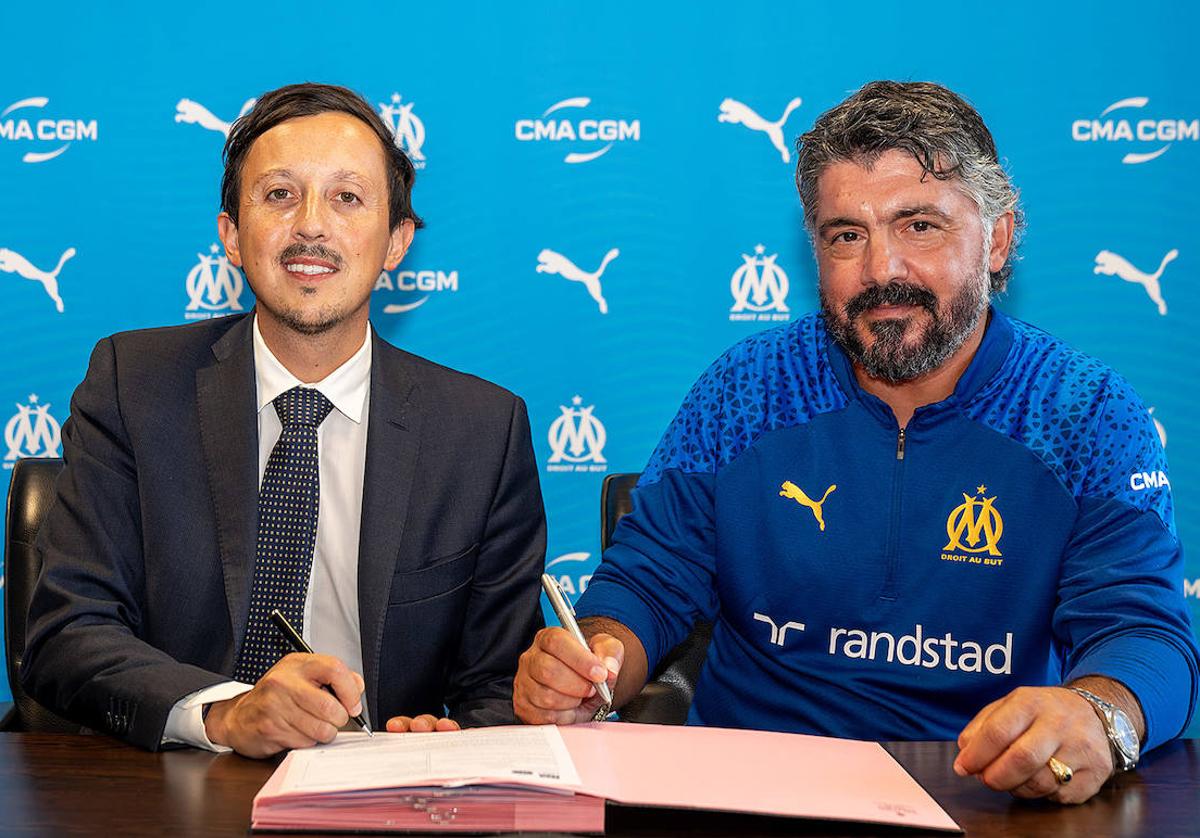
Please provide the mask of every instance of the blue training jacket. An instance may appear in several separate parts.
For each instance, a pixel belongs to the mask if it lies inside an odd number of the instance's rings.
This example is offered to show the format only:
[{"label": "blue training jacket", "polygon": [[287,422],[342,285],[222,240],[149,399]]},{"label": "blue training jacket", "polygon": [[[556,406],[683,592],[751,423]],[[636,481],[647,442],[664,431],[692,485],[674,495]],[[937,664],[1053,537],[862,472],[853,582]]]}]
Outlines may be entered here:
[{"label": "blue training jacket", "polygon": [[628,626],[644,644],[651,668],[701,620],[715,621],[712,643],[697,686],[688,722],[882,740],[953,739],[979,709],[1018,686],[1055,684],[1089,674],[1104,674],[1127,685],[1141,702],[1147,722],[1146,750],[1181,733],[1196,703],[1200,662],[1182,592],[1182,552],[1175,530],[1165,455],[1146,407],[1117,373],[1039,330],[994,310],[980,347],[949,399],[919,409],[902,432],[888,406],[859,387],[849,361],[815,314],[743,340],[718,359],[695,384],[655,452],[577,610],[580,616],[609,616]]}]

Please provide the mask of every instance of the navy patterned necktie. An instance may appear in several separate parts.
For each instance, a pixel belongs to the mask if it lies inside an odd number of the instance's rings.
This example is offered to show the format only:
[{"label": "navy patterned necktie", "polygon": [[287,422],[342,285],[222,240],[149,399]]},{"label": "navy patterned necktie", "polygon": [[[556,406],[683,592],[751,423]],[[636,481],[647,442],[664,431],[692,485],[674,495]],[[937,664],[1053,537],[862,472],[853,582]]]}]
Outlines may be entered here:
[{"label": "navy patterned necktie", "polygon": [[273,402],[283,430],[269,457],[260,486],[256,558],[246,634],[234,672],[235,680],[253,685],[283,656],[293,651],[268,616],[277,607],[295,628],[303,634],[303,613],[315,545],[319,506],[318,427],[333,406],[317,389],[296,387],[276,397]]}]

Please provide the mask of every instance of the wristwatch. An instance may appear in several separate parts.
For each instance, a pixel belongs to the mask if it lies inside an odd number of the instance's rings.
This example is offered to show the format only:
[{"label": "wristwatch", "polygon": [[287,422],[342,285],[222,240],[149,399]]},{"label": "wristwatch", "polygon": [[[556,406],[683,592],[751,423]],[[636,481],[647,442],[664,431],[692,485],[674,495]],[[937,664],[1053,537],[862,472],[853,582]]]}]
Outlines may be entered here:
[{"label": "wristwatch", "polygon": [[1140,751],[1140,742],[1132,723],[1125,712],[1087,690],[1076,687],[1067,688],[1084,698],[1092,705],[1103,725],[1110,744],[1115,772],[1119,773],[1133,769],[1137,763]]}]

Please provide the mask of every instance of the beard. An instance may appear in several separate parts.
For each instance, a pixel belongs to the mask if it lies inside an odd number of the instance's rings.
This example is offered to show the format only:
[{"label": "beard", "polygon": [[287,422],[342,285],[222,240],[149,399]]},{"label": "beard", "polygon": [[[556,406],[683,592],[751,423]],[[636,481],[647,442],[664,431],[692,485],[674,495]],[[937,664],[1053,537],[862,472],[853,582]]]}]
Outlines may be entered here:
[{"label": "beard", "polygon": [[[274,306],[259,298],[257,304],[268,311],[280,324],[304,336],[314,336],[322,334],[336,327],[346,320],[355,310],[355,306],[326,304],[316,308]],[[322,244],[293,242],[282,250],[277,259],[280,266],[284,267],[288,260],[301,257],[321,259],[333,264],[339,270],[344,269],[344,261],[339,253]],[[300,291],[305,297],[317,294],[317,288],[305,288]]]},{"label": "beard", "polygon": [[[942,307],[936,296],[924,286],[898,281],[869,287],[854,297],[838,312],[821,288],[820,293],[821,315],[833,340],[872,377],[893,384],[911,381],[940,367],[960,348],[975,329],[987,308],[989,299],[989,278],[986,270],[966,284]],[[928,321],[923,327],[918,324],[919,316],[892,317],[871,321],[862,320],[865,313],[879,305],[908,305],[922,307],[928,314]],[[865,344],[862,334],[864,328],[875,340]],[[909,334],[920,329],[915,340],[907,340]]]}]

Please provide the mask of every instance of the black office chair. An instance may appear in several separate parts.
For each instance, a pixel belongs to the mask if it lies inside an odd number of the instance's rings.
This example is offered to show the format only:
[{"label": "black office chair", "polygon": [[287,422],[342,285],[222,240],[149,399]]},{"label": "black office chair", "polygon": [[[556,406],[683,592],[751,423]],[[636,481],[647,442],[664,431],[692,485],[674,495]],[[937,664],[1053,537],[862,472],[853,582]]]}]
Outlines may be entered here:
[{"label": "black office chair", "polygon": [[25,693],[20,684],[19,671],[25,648],[26,632],[26,617],[35,584],[41,568],[41,557],[33,547],[38,530],[55,499],[55,482],[64,462],[56,458],[29,458],[15,461],[8,496],[5,523],[4,610],[7,675],[14,702],[13,708],[0,722],[0,730],[65,733],[80,733],[81,727],[57,716]]},{"label": "black office chair", "polygon": [[[685,640],[667,654],[658,664],[644,688],[619,711],[620,718],[626,722],[665,724],[684,724],[693,699],[696,682],[706,656],[712,633],[712,623],[698,622]],[[631,493],[641,475],[634,473],[613,473],[604,478],[601,494],[601,547],[604,551],[611,543],[612,535],[620,518],[632,510]]]}]

